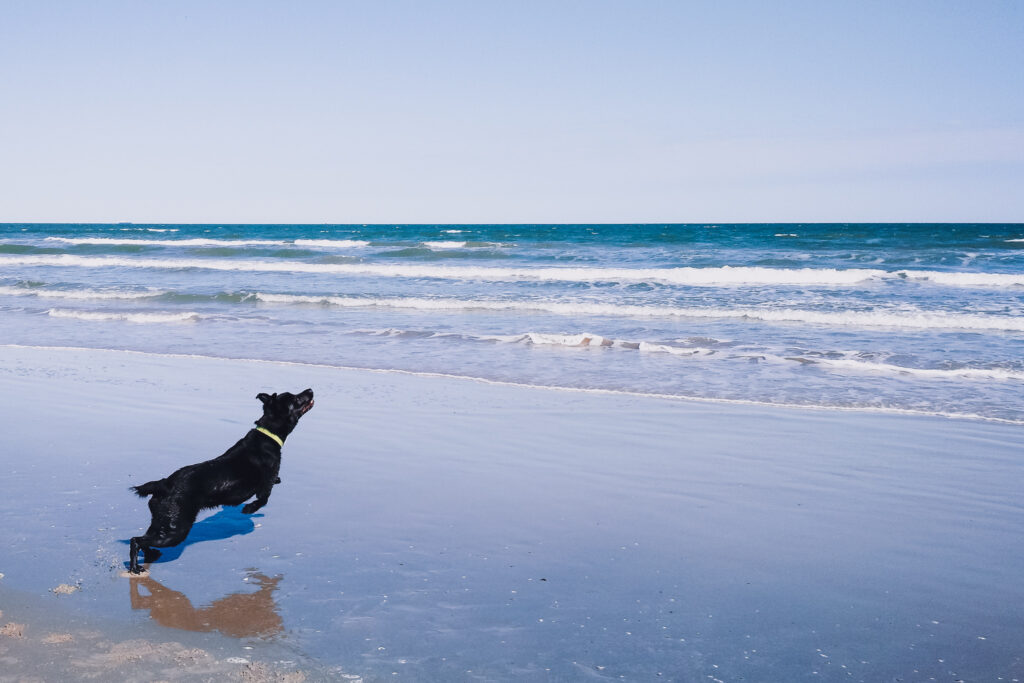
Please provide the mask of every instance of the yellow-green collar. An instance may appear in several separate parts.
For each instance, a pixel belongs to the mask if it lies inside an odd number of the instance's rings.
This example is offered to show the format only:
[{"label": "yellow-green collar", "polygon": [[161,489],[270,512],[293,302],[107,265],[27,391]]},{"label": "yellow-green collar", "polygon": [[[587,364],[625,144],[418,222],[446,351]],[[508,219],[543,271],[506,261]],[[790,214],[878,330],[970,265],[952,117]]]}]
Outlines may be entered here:
[{"label": "yellow-green collar", "polygon": [[283,440],[278,436],[271,432],[265,428],[261,427],[256,427],[256,431],[260,432],[267,436],[277,443],[281,447],[283,447]]}]

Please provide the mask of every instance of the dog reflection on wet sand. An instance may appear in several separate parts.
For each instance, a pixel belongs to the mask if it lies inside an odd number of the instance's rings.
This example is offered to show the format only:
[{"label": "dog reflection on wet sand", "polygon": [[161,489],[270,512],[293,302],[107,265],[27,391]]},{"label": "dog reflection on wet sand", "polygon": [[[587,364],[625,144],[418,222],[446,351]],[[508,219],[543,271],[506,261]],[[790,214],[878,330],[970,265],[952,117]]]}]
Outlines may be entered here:
[{"label": "dog reflection on wet sand", "polygon": [[[257,572],[248,572],[249,582],[260,586],[256,592],[230,594],[213,602],[208,606],[196,608],[184,593],[169,589],[147,575],[130,577],[130,594],[131,608],[137,610],[149,610],[151,618],[162,626],[190,631],[205,632],[216,631],[232,637],[268,637],[283,631],[283,622],[277,611],[273,595],[282,576],[271,578]],[[148,595],[141,593],[140,588],[146,591]]]}]

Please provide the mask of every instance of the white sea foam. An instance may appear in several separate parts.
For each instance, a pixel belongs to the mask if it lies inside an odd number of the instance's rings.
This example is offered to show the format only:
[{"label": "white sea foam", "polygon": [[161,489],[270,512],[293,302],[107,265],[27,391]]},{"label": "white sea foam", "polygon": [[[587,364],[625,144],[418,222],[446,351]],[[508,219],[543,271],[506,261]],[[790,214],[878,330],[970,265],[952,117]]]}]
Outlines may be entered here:
[{"label": "white sea foam", "polygon": [[913,308],[883,311],[818,311],[795,309],[747,308],[712,308],[628,305],[578,302],[472,300],[416,298],[368,298],[255,293],[255,299],[269,303],[292,304],[316,304],[350,308],[375,307],[435,311],[535,311],[567,315],[646,317],[673,317],[723,319],[733,318],[779,322],[807,323],[834,326],[911,328],[916,329],[955,329],[1024,331],[1024,318],[999,315],[965,314],[923,311]]},{"label": "white sea foam", "polygon": [[165,269],[182,269],[191,268],[226,271],[265,272],[300,272],[391,277],[495,281],[632,282],[645,282],[703,286],[742,285],[772,285],[841,286],[900,276],[883,270],[861,269],[779,269],[757,267],[667,268],[609,268],[547,267],[523,268],[398,264],[336,264],[295,261],[249,261],[214,259],[174,259],[131,258],[108,256],[84,256],[63,254],[11,256],[0,259],[0,265],[60,266],[65,267],[119,267]]},{"label": "white sea foam", "polygon": [[32,296],[42,298],[67,299],[74,300],[128,300],[159,297],[166,292],[156,290],[141,291],[119,290],[93,290],[89,289],[77,290],[69,290],[34,288],[0,286],[0,295],[11,296]]},{"label": "white sea foam", "polygon": [[923,271],[906,270],[897,272],[898,276],[913,280],[925,280],[938,284],[949,286],[962,287],[969,286],[1002,288],[1003,287],[1024,286],[1024,273],[988,273]]},{"label": "white sea foam", "polygon": [[529,332],[523,335],[494,338],[501,341],[580,348],[585,347],[608,347],[639,351],[645,353],[663,353],[684,357],[714,357],[723,360],[749,357],[765,363],[788,364],[795,363],[817,365],[831,371],[863,373],[868,372],[917,379],[944,380],[971,379],[1024,381],[1024,372],[995,368],[972,368],[938,369],[916,368],[884,363],[862,361],[848,358],[831,359],[796,357],[786,357],[772,353],[750,352],[719,353],[717,349],[702,347],[687,347],[647,341],[631,341],[607,338],[593,333],[557,334]]},{"label": "white sea foam", "polygon": [[538,333],[530,332],[520,338],[520,339],[536,345],[551,345],[575,347],[594,346],[613,346],[615,341],[601,336],[588,333],[582,333],[569,335]]},{"label": "white sea foam", "polygon": [[525,344],[541,346],[558,346],[574,348],[614,348],[638,351],[646,353],[665,353],[678,356],[705,356],[717,353],[715,349],[700,347],[692,347],[674,346],[669,344],[615,339],[587,332],[572,334],[528,332],[520,335],[475,336],[469,338],[475,340]]},{"label": "white sea foam", "polygon": [[431,249],[457,249],[466,247],[467,242],[463,241],[462,242],[456,241],[429,241],[421,243],[425,246]]},{"label": "white sea foam", "polygon": [[353,333],[396,338],[413,338],[417,339],[451,337],[469,341],[563,347],[577,349],[610,348],[690,358],[710,358],[723,361],[735,360],[756,361],[763,364],[816,366],[831,372],[881,374],[897,378],[935,380],[977,380],[1024,381],[1024,372],[999,368],[965,368],[942,369],[916,368],[892,364],[858,360],[851,358],[823,358],[816,356],[786,356],[761,350],[723,350],[701,346],[682,346],[658,342],[615,339],[588,332],[564,333],[530,332],[512,335],[471,335],[390,328],[354,330]]},{"label": "white sea foam", "polygon": [[[944,312],[940,311],[923,311],[914,309],[870,311],[817,311],[794,309],[706,309],[706,317],[734,317],[774,322],[790,322],[816,324],[832,326],[912,328],[917,329],[951,329],[1024,331],[1024,318],[1011,316]],[[688,309],[703,314],[705,309]],[[688,313],[688,317],[698,317],[697,313]]]},{"label": "white sea foam", "polygon": [[67,309],[48,309],[47,314],[52,317],[77,319],[85,321],[119,321],[143,324],[193,322],[197,321],[202,317],[196,312],[155,312],[151,313],[86,311]]},{"label": "white sea foam", "polygon": [[904,279],[953,286],[1012,287],[1024,285],[1024,274],[917,271],[910,270],[888,271],[873,269],[839,269],[740,267],[616,268],[544,267],[524,268],[395,264],[338,264],[295,261],[250,261],[215,259],[162,259],[103,256],[82,256],[65,254],[5,256],[0,261],[0,265],[58,266],[63,267],[120,267],[162,269],[184,269],[189,268],[228,271],[296,273],[300,272],[411,278],[432,278],[457,280],[507,281],[614,282],[638,282],[696,286],[730,286],[734,285],[773,286],[795,285],[808,286],[850,286],[880,280]]},{"label": "white sea foam", "polygon": [[84,238],[46,237],[45,241],[76,245],[101,245],[120,246],[125,245],[148,246],[172,246],[187,247],[208,246],[212,247],[221,246],[233,247],[238,246],[273,246],[287,243],[271,240],[238,240],[199,238],[177,239],[116,238],[96,237]]},{"label": "white sea foam", "polygon": [[368,246],[371,242],[360,240],[344,240],[322,239],[296,239],[293,243],[297,246],[316,248],[356,248]]},{"label": "white sea foam", "polygon": [[653,353],[667,353],[680,356],[708,356],[716,353],[716,350],[702,347],[681,347],[655,343],[645,342],[638,342],[638,350],[642,352]]},{"label": "white sea foam", "polygon": [[358,240],[298,239],[292,241],[286,240],[246,239],[225,239],[203,238],[171,239],[123,238],[92,237],[86,238],[46,237],[46,241],[77,245],[102,245],[119,246],[126,245],[149,246],[202,247],[276,246],[284,247],[297,246],[316,248],[349,248],[367,246],[370,242]]},{"label": "white sea foam", "polygon": [[1024,381],[1024,372],[1008,370],[997,368],[966,368],[944,369],[914,368],[884,363],[868,362],[849,359],[815,359],[815,362],[829,369],[903,376],[910,378],[945,380],[964,378],[990,380],[1007,380]]}]

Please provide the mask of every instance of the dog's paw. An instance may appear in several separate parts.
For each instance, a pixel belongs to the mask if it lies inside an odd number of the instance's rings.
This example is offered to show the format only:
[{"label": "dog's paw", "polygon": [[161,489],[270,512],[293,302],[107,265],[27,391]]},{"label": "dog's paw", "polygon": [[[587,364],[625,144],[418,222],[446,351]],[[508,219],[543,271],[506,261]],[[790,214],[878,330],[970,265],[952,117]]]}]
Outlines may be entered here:
[{"label": "dog's paw", "polygon": [[281,483],[281,478],[279,477],[278,476],[275,480],[275,485]]},{"label": "dog's paw", "polygon": [[241,512],[245,514],[251,514],[260,508],[254,503],[248,503],[242,507]]}]

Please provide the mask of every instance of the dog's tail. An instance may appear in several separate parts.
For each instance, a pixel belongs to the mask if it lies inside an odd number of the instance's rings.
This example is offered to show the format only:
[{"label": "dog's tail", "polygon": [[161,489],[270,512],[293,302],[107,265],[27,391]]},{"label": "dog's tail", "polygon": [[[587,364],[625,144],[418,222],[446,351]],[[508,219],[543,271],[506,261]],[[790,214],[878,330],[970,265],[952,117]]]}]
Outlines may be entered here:
[{"label": "dog's tail", "polygon": [[157,493],[165,493],[168,489],[166,479],[162,479],[148,482],[137,486],[128,487],[128,488],[142,498]]}]

